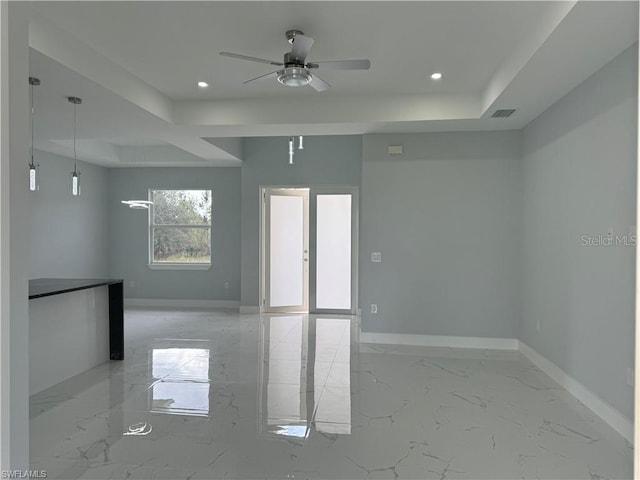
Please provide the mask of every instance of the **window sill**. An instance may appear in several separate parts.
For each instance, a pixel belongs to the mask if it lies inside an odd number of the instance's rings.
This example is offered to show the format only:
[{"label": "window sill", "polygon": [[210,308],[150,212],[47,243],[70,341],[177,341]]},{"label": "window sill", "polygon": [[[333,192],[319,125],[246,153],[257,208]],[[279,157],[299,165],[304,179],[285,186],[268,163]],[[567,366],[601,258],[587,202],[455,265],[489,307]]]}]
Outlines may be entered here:
[{"label": "window sill", "polygon": [[174,264],[168,263],[164,264],[160,263],[155,263],[153,264],[148,264],[148,267],[153,270],[182,270],[186,271],[203,270],[211,270],[211,264]]}]

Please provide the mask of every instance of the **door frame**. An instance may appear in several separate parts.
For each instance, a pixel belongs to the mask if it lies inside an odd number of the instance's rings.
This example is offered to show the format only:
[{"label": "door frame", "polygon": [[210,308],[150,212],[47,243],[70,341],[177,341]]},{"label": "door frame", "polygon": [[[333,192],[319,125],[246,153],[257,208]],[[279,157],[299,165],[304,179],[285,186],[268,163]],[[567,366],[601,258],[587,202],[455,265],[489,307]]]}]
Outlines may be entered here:
[{"label": "door frame", "polygon": [[[359,250],[359,187],[351,185],[320,185],[316,186],[304,185],[260,185],[259,190],[259,271],[259,306],[261,313],[272,313],[272,309],[266,310],[267,287],[266,276],[266,194],[268,190],[296,190],[307,189],[309,193],[308,201],[309,211],[308,280],[308,294],[307,309],[309,313],[357,315],[359,311],[359,272],[358,268]],[[315,221],[315,206],[313,221],[311,217],[312,203],[311,198],[313,194],[327,194],[325,193],[352,194],[352,233],[351,237],[352,243],[352,275],[351,310],[332,310],[328,309],[312,310],[315,306]],[[273,313],[301,313],[288,310],[274,310]],[[313,305],[311,304],[313,291]]]},{"label": "door frame", "polygon": [[[337,314],[356,315],[358,307],[358,276],[359,240],[358,236],[359,228],[359,191],[357,186],[319,186],[310,188],[309,203],[310,207],[309,214],[309,312],[316,314]],[[316,270],[317,264],[316,260],[317,210],[317,203],[316,199],[318,195],[340,194],[351,195],[351,309],[319,309],[316,305]]]},{"label": "door frame", "polygon": [[[260,253],[260,263],[261,267],[260,282],[260,311],[266,313],[308,313],[309,309],[309,202],[310,194],[309,187],[285,186],[262,186],[260,199],[261,203],[260,240],[261,244]],[[303,280],[303,304],[296,306],[289,306],[271,307],[269,304],[270,292],[270,284],[267,280],[270,271],[267,262],[269,249],[270,245],[267,233],[270,222],[270,213],[268,208],[269,202],[269,193],[279,192],[283,196],[294,196],[303,198],[304,240],[303,250],[304,260],[306,264],[303,268],[305,270]],[[305,195],[300,195],[301,191]]]}]

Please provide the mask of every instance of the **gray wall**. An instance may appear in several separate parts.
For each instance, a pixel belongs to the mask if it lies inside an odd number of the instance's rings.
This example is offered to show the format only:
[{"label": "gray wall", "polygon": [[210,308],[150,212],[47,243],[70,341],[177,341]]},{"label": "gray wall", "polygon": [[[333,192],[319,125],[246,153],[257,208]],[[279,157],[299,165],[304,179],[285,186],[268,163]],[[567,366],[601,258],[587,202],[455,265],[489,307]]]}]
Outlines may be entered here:
[{"label": "gray wall", "polygon": [[31,226],[30,239],[29,273],[30,278],[61,277],[99,278],[108,276],[107,211],[107,193],[108,169],[78,161],[78,167],[81,173],[81,197],[72,197],[70,191],[70,174],[73,170],[73,160],[46,152],[35,151],[36,163],[40,163],[40,190],[30,194],[30,222]]},{"label": "gray wall", "polygon": [[0,308],[0,470],[23,470],[29,468],[29,374],[28,299],[30,196],[25,182],[28,177],[29,115],[29,93],[26,79],[29,74],[29,53],[28,38],[29,6],[24,4],[0,2],[1,39],[0,70],[2,86],[0,90],[2,107],[0,111]]},{"label": "gray wall", "polygon": [[[633,415],[633,389],[625,383],[626,368],[633,366],[635,255],[632,246],[582,246],[582,235],[607,235],[611,228],[613,236],[629,234],[629,226],[635,225],[637,122],[637,53],[635,47],[626,51],[555,104],[525,129],[523,137],[524,203],[524,236],[523,315],[520,338],[631,419]],[[540,321],[540,332],[535,328]]]},{"label": "gray wall", "polygon": [[[626,235],[635,221],[636,96],[637,62],[634,46],[560,100],[522,132],[479,132],[306,137],[304,151],[296,152],[295,165],[287,165],[287,137],[245,138],[243,168],[200,168],[104,169],[82,163],[83,197],[74,200],[67,194],[71,160],[40,152],[42,189],[31,197],[31,276],[110,276],[126,278],[126,297],[140,298],[239,300],[246,306],[259,305],[259,187],[270,185],[355,185],[361,187],[359,301],[363,311],[362,329],[368,332],[520,338],[630,418],[632,414],[632,388],[625,384],[626,368],[633,366],[634,248],[626,246],[582,246],[583,235]],[[123,199],[147,197],[148,188],[212,188],[214,196],[213,267],[208,271],[150,270],[147,265],[148,232],[146,212],[130,210],[119,203]],[[404,144],[404,155],[389,157],[387,145]],[[372,251],[382,252],[382,264],[370,263]],[[370,314],[371,303],[378,304],[378,314]]]},{"label": "gray wall", "polygon": [[360,185],[362,160],[362,136],[331,136],[319,137],[305,136],[304,141],[304,150],[296,152],[293,166],[288,164],[288,137],[262,137],[245,139],[243,145],[242,184],[242,261],[241,266],[242,277],[241,306],[259,306],[259,196],[260,186],[279,185],[299,186],[328,185]]},{"label": "gray wall", "polygon": [[[363,167],[360,248],[360,299],[363,331],[390,333],[495,337],[516,337],[520,312],[521,190],[520,134],[515,132],[451,133],[365,135],[363,145]],[[404,155],[388,156],[387,146],[404,145]],[[371,252],[382,252],[382,263],[371,263]],[[378,304],[378,314],[370,314],[371,303]]]},{"label": "gray wall", "polygon": [[[239,301],[240,294],[240,168],[129,168],[109,170],[109,191],[108,206],[109,216],[110,276],[125,279],[125,296],[129,298],[221,300]],[[180,189],[194,188],[211,189],[213,193],[212,266],[210,270],[200,271],[152,270],[148,267],[148,215],[146,210],[133,210],[121,204],[121,200],[148,198],[148,190],[153,188]],[[135,282],[134,289],[129,286],[130,280]],[[224,282],[229,282],[229,289],[224,288]]]}]

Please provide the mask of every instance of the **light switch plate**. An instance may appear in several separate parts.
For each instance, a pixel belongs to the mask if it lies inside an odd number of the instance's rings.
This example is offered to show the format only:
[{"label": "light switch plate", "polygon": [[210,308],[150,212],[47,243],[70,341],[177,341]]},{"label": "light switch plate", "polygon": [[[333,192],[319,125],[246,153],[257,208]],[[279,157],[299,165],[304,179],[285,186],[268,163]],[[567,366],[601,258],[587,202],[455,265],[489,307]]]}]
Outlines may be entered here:
[{"label": "light switch plate", "polygon": [[381,252],[372,252],[371,255],[371,262],[378,263],[382,262],[381,261]]}]

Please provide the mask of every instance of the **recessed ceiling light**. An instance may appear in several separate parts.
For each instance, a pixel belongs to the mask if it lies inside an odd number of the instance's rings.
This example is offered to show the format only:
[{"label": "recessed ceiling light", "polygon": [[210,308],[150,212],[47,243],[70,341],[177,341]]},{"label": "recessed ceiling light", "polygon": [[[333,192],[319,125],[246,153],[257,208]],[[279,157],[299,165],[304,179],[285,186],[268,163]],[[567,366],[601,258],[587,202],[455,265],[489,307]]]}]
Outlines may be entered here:
[{"label": "recessed ceiling light", "polygon": [[440,80],[442,77],[442,73],[438,72],[434,72],[436,73],[431,74],[431,79],[436,80]]},{"label": "recessed ceiling light", "polygon": [[201,88],[205,88],[209,86],[209,84],[207,82],[203,81],[198,81],[197,85]]}]

